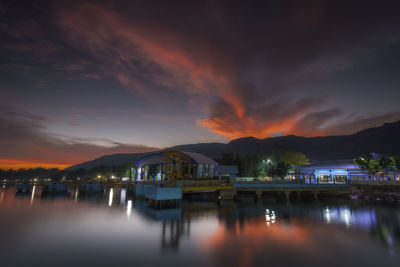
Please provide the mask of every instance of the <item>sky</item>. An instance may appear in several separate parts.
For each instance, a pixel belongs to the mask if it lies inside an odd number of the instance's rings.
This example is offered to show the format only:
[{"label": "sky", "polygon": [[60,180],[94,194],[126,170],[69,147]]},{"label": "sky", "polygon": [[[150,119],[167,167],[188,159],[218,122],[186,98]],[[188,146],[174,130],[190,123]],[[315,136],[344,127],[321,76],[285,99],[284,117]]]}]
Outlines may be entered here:
[{"label": "sky", "polygon": [[228,142],[233,139],[250,136],[261,138],[285,135],[318,136],[351,134],[366,128],[400,120],[400,5],[394,1],[331,1],[327,0],[289,1],[95,1],[13,1],[0,1],[0,168],[55,167],[62,168],[107,154],[145,152],[180,144],[210,142]]}]

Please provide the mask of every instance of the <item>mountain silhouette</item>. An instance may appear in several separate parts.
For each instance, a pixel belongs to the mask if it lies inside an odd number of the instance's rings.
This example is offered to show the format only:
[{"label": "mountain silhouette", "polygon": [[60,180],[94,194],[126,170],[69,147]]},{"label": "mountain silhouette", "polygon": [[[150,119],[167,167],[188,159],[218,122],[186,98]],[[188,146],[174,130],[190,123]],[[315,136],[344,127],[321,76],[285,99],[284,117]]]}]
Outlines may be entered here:
[{"label": "mountain silhouette", "polygon": [[[350,135],[315,137],[304,137],[292,135],[259,139],[252,137],[246,137],[233,140],[226,144],[222,143],[204,143],[180,145],[168,148],[166,149],[171,149],[198,153],[206,155],[214,159],[221,158],[221,153],[228,152],[238,153],[243,155],[250,154],[264,154],[274,150],[289,150],[303,153],[313,162],[329,160],[346,159],[354,158],[368,152],[374,152],[384,154],[400,154],[400,121],[397,122],[386,123],[380,127],[369,128]],[[134,163],[144,156],[155,152],[147,153],[117,154],[103,156],[94,160],[69,167],[67,170],[73,170],[81,168],[90,168],[101,165],[107,166],[120,165],[128,162]]]}]

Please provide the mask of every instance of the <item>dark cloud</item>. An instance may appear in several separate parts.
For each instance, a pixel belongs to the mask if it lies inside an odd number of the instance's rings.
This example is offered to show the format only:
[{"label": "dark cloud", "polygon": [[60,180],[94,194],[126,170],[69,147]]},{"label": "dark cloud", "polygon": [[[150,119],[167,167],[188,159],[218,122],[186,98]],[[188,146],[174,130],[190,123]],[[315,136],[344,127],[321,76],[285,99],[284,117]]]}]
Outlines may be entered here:
[{"label": "dark cloud", "polygon": [[45,132],[46,127],[49,122],[46,118],[32,114],[13,108],[4,106],[0,106],[0,144],[2,149],[0,151],[0,164],[4,161],[21,160],[28,162],[42,162],[64,165],[71,165],[95,158],[106,154],[121,153],[134,153],[152,151],[158,149],[140,145],[119,143],[107,139],[85,138],[74,138],[66,136],[54,135]]},{"label": "dark cloud", "polygon": [[337,124],[333,126],[329,129],[327,129],[329,133],[336,135],[347,134],[351,134],[368,128],[381,126],[383,122],[393,122],[400,121],[400,112],[392,112],[390,113],[384,113],[386,114],[368,116],[368,115],[359,116],[347,122]]}]

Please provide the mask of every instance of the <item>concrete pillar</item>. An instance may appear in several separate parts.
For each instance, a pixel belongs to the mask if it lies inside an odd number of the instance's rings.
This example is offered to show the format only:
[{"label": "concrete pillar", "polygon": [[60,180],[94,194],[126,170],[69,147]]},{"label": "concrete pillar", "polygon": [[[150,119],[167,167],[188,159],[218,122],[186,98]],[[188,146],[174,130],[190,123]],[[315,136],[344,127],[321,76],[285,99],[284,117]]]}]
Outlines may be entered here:
[{"label": "concrete pillar", "polygon": [[256,198],[257,200],[261,200],[262,191],[258,190],[254,193],[256,193]]},{"label": "concrete pillar", "polygon": [[234,174],[230,174],[230,184],[234,184],[236,179],[236,175]]},{"label": "concrete pillar", "polygon": [[314,200],[316,201],[320,200],[318,199],[319,191],[318,190],[314,190],[313,192],[314,196]]},{"label": "concrete pillar", "polygon": [[285,199],[286,203],[289,203],[290,201],[290,191],[286,190],[285,193]]}]

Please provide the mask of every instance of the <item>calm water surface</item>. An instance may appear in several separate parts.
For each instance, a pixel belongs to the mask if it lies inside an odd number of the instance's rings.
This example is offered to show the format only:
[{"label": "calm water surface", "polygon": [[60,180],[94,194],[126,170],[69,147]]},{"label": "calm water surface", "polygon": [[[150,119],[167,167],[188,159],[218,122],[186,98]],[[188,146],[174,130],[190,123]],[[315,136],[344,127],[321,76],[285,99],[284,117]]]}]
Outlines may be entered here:
[{"label": "calm water surface", "polygon": [[124,189],[110,189],[102,195],[79,196],[73,191],[61,195],[41,197],[41,188],[35,188],[34,192],[16,195],[14,187],[0,188],[0,266],[267,266],[400,266],[400,205],[394,205],[351,203],[331,204],[327,203],[313,204],[295,204],[291,205],[266,203],[208,202],[184,201],[180,208],[160,210],[148,209],[146,202],[134,200],[127,195]]}]

